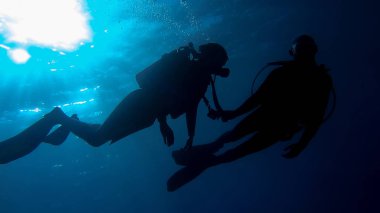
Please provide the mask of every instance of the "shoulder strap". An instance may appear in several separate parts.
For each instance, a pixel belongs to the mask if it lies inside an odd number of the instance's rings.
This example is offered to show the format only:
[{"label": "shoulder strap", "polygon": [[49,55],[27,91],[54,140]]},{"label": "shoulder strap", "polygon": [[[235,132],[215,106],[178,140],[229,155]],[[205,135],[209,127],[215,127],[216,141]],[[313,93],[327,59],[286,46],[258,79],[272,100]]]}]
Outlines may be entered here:
[{"label": "shoulder strap", "polygon": [[208,99],[204,96],[202,98],[204,102],[208,109],[208,116],[213,119],[215,119],[219,117],[219,115],[223,110],[218,99],[216,92],[215,84],[216,76],[213,76],[213,77],[210,82],[211,84],[213,100],[216,110],[212,108],[210,103]]},{"label": "shoulder strap", "polygon": [[292,63],[292,61],[273,61],[275,62],[270,62],[263,66],[256,75],[252,83],[251,88],[251,94],[255,93],[254,92],[253,89],[254,91],[254,86],[256,82],[256,81],[258,78],[268,67],[273,66],[282,66],[287,65]]},{"label": "shoulder strap", "polygon": [[223,110],[218,99],[216,92],[215,83],[216,79],[216,75],[215,74],[213,79],[211,79],[212,94],[214,103],[214,104],[216,108],[217,111],[222,112]]}]

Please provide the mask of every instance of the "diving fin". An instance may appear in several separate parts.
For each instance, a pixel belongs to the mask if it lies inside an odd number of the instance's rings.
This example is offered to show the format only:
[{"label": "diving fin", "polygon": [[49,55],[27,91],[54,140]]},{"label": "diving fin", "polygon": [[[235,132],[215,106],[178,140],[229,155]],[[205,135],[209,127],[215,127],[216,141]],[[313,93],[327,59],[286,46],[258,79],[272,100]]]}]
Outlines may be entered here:
[{"label": "diving fin", "polygon": [[213,154],[220,150],[223,146],[223,144],[219,143],[208,143],[210,144],[205,144],[194,146],[190,149],[189,150],[181,149],[172,152],[172,156],[174,160],[177,165],[187,166],[191,165],[202,164],[204,161],[209,160],[210,156],[213,156]]},{"label": "diving fin", "polygon": [[188,183],[194,179],[198,176],[205,170],[208,168],[208,165],[196,165],[192,166],[188,166],[181,169],[171,176],[167,182],[167,191],[169,192],[173,192],[175,191],[184,185]]}]

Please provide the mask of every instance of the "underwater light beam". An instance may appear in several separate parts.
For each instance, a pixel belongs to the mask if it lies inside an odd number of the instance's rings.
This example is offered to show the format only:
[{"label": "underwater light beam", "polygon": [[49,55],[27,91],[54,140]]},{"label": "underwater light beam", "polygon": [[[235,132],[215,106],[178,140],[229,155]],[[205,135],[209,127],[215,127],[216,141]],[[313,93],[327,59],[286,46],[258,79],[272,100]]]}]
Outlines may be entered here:
[{"label": "underwater light beam", "polygon": [[[0,0],[0,34],[4,34],[5,42],[8,46],[16,46],[14,54],[25,58],[28,54],[24,48],[28,46],[38,46],[67,51],[73,51],[79,47],[81,43],[91,41],[92,33],[89,24],[90,15],[84,9],[84,1],[80,0],[32,0]],[[21,49],[17,47],[22,47]]]}]

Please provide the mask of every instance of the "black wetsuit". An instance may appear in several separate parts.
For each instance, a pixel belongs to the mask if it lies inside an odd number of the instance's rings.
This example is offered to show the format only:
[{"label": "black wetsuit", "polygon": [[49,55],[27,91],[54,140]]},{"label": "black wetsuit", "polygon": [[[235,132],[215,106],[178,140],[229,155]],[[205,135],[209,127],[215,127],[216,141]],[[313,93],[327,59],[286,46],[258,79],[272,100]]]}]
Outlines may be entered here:
[{"label": "black wetsuit", "polygon": [[167,112],[171,115],[172,118],[176,118],[186,112],[196,111],[199,103],[204,96],[210,83],[211,79],[210,71],[204,66],[199,62],[192,62],[185,70],[181,70],[182,75],[178,77],[170,88],[170,91],[166,91],[167,98],[165,98],[168,103],[168,108]]},{"label": "black wetsuit", "polygon": [[246,117],[238,126],[237,130],[242,131],[242,134],[255,131],[264,131],[272,134],[276,134],[278,139],[289,139],[292,135],[303,127],[311,125],[316,125],[322,121],[324,116],[330,93],[332,86],[332,81],[327,71],[323,66],[313,65],[304,65],[294,62],[290,63],[272,71],[256,93],[251,96],[238,110],[241,111],[248,111],[253,110],[252,106],[256,107],[255,111]]}]

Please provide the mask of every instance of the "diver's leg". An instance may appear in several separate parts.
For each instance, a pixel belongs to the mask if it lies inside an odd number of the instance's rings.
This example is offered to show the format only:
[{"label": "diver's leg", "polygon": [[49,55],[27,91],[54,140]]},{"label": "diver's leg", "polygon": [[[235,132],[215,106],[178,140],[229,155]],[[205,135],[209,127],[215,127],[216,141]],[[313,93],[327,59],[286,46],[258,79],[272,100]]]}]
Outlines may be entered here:
[{"label": "diver's leg", "polygon": [[223,145],[218,146],[214,144],[214,147],[210,146],[211,144],[201,145],[194,150],[191,150],[187,152],[179,150],[172,153],[173,158],[177,164],[186,166],[190,165],[199,164],[209,164],[209,166],[224,163],[231,162],[238,159],[250,154],[260,151],[270,146],[274,143],[278,141],[273,135],[267,134],[259,132],[246,141],[232,149],[228,150],[225,152],[217,156],[214,155]]},{"label": "diver's leg", "polygon": [[122,100],[105,121],[99,129],[98,132],[110,139],[113,143],[131,134],[151,126],[159,116],[162,112],[161,107],[161,103],[152,95],[150,91],[140,89],[132,92]]},{"label": "diver's leg", "polygon": [[258,133],[249,140],[240,145],[235,148],[224,153],[218,156],[211,154],[202,156],[198,159],[191,162],[193,163],[187,165],[173,174],[167,182],[167,191],[174,191],[178,189],[188,183],[194,179],[210,167],[225,163],[231,162],[253,153],[260,151],[268,147],[273,144],[277,141],[274,137],[269,134]]},{"label": "diver's leg", "polygon": [[224,147],[224,144],[234,142],[250,134],[254,133],[257,129],[257,124],[255,118],[254,120],[255,114],[253,113],[248,116],[241,121],[231,130],[223,134],[213,142],[206,144],[198,145],[194,146],[189,150],[180,149],[172,152],[172,156],[176,164],[180,165],[184,165],[197,164],[209,158],[212,154],[217,152]]},{"label": "diver's leg", "polygon": [[63,113],[61,109],[57,107],[50,113],[50,117],[51,116],[57,120],[57,122],[61,124],[65,131],[69,130],[68,131],[73,133],[84,140],[89,144],[93,146],[99,146],[107,142],[109,140],[107,140],[101,135],[98,132],[100,125],[96,124],[90,124],[86,123],[74,118],[69,117]]},{"label": "diver's leg", "polygon": [[98,125],[88,124],[68,117],[58,108],[56,115],[58,122],[65,126],[72,132],[79,137],[83,139],[92,146],[99,146],[111,140],[114,142],[128,135],[150,126],[153,124],[157,116],[155,105],[149,100],[147,95],[141,90],[137,90],[128,95],[114,110],[102,125]]},{"label": "diver's leg", "polygon": [[0,142],[0,164],[4,164],[22,157],[28,154],[34,150],[45,138],[51,129],[56,123],[50,118],[44,117],[20,133],[15,136],[4,141]]},{"label": "diver's leg", "polygon": [[222,148],[223,148],[224,144],[225,143],[233,140],[234,138],[231,137],[232,133],[232,131],[228,131],[221,136],[216,140],[210,143],[198,145],[193,146],[191,149],[182,149],[176,150],[172,152],[172,157],[176,164],[185,166],[186,165],[195,164],[200,161],[205,157],[207,157],[217,152]]},{"label": "diver's leg", "polygon": [[244,157],[251,154],[258,152],[272,145],[278,141],[276,137],[269,133],[258,132],[257,134],[256,134],[251,138],[247,141],[230,150],[227,151],[217,156],[210,157],[210,162],[207,162],[211,165],[217,165],[219,164],[231,162]]},{"label": "diver's leg", "polygon": [[[186,152],[180,154],[173,152],[173,157],[177,164],[184,165],[184,167],[176,172],[168,179],[167,184],[167,191],[174,191],[193,180],[194,179],[210,167],[229,162],[233,161],[255,152],[263,149],[269,146],[275,142],[271,140],[260,140],[266,138],[260,136],[260,132],[252,137],[249,141],[245,142],[237,147],[222,154],[216,157],[212,152],[205,152],[205,153],[201,151],[195,152],[191,155],[187,155]],[[220,137],[216,142],[218,142],[222,144],[226,142],[231,142],[237,139],[239,135],[233,135],[237,132],[228,132]]]},{"label": "diver's leg", "polygon": [[[249,115],[238,123],[233,129],[223,134],[213,142],[205,145],[205,148],[209,149],[209,151],[216,152],[224,146],[224,144],[233,142],[237,141],[246,136],[253,133],[257,130],[258,127],[255,118],[255,114],[253,113]],[[197,147],[194,148],[197,149]]]},{"label": "diver's leg", "polygon": [[248,117],[244,119],[231,130],[221,135],[221,136],[211,143],[194,146],[189,150],[180,149],[172,152],[172,156],[176,164],[181,165],[185,165],[183,166],[202,163],[209,160],[210,156],[214,156],[213,154],[217,152],[224,147],[224,144],[234,142],[248,135],[253,133],[257,129],[252,120]]}]

